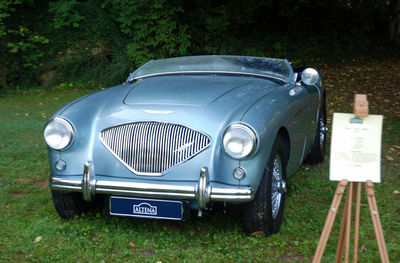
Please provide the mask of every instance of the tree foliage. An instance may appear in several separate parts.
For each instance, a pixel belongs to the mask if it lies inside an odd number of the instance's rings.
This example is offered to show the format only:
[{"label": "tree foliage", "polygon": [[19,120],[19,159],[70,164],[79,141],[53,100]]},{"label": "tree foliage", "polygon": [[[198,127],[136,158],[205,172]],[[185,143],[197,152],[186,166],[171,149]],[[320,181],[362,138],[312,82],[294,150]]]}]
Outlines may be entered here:
[{"label": "tree foliage", "polygon": [[119,29],[129,40],[127,47],[127,54],[135,65],[139,65],[144,63],[151,59],[162,58],[172,56],[187,55],[190,44],[189,35],[187,31],[188,27],[180,22],[180,16],[184,11],[182,6],[184,1],[178,0],[156,0],[152,1],[140,0],[135,1],[125,0],[108,0],[103,4],[103,8],[109,8],[113,17],[119,25]]},{"label": "tree foliage", "polygon": [[36,85],[43,76],[50,73],[52,82],[64,79],[108,85],[122,82],[129,72],[149,60],[175,56],[202,54],[230,54],[281,57],[286,57],[295,61],[301,61],[311,57],[331,57],[354,56],[367,53],[384,45],[389,39],[389,33],[400,28],[400,17],[393,10],[393,6],[398,6],[398,0],[387,1],[375,0],[360,1],[356,0],[324,0],[320,1],[296,0],[258,0],[238,1],[206,0],[202,1],[184,0],[156,0],[152,1],[138,0],[57,0],[50,2],[42,0],[2,0],[0,4],[0,85],[4,87],[29,84]]},{"label": "tree foliage", "polygon": [[45,50],[44,46],[49,43],[49,39],[35,30],[35,26],[30,23],[22,17],[17,17],[21,15],[23,9],[31,7],[32,3],[19,0],[13,0],[11,1],[4,1],[0,2],[0,47],[1,51],[0,72],[1,81],[0,85],[7,86],[33,78],[37,76],[36,71],[44,64]]}]

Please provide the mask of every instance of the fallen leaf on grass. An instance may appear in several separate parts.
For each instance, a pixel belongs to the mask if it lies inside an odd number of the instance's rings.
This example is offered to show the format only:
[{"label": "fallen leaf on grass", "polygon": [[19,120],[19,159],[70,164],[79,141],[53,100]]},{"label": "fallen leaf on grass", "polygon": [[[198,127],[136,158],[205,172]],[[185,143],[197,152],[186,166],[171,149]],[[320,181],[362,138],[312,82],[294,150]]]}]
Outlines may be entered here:
[{"label": "fallen leaf on grass", "polygon": [[392,156],[388,155],[384,157],[389,161],[393,161],[394,159]]},{"label": "fallen leaf on grass", "polygon": [[136,246],[134,243],[130,242],[129,241],[129,245],[131,248],[135,248]]},{"label": "fallen leaf on grass", "polygon": [[365,245],[362,245],[360,249],[360,250],[362,254],[365,250]]},{"label": "fallen leaf on grass", "polygon": [[394,190],[392,193],[396,195],[399,194],[400,194],[400,192],[398,190]]},{"label": "fallen leaf on grass", "polygon": [[43,239],[41,238],[43,237],[39,236],[35,238],[34,243],[38,243]]},{"label": "fallen leaf on grass", "polygon": [[251,233],[251,236],[255,237],[260,236],[265,236],[265,233],[262,231],[259,231]]},{"label": "fallen leaf on grass", "polygon": [[393,147],[400,150],[400,146],[396,145],[393,145]]}]

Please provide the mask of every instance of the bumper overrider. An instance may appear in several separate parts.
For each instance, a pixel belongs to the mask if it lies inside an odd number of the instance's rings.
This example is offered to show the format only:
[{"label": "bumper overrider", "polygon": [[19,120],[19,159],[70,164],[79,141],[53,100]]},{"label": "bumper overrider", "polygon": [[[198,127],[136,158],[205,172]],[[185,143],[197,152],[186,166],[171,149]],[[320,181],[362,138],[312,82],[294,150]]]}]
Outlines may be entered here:
[{"label": "bumper overrider", "polygon": [[198,182],[170,182],[166,183],[161,181],[139,181],[127,178],[118,178],[100,175],[95,175],[92,162],[87,161],[84,165],[83,175],[67,176],[51,176],[50,181],[50,187],[52,190],[76,192],[82,192],[84,200],[89,201],[93,200],[94,196],[97,194],[132,196],[153,198],[179,199],[188,200],[196,200],[199,209],[204,209],[212,201],[240,203],[238,202],[247,202],[254,199],[254,189],[249,186],[233,186],[209,181],[208,172],[206,167],[201,168]]}]

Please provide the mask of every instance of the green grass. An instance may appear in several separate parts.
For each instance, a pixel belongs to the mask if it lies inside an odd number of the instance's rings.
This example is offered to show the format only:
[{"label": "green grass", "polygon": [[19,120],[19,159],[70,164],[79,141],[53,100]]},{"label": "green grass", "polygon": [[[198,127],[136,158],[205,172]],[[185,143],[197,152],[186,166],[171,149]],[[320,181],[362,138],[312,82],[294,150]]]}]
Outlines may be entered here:
[{"label": "green grass", "polygon": [[[49,171],[45,144],[42,138],[42,131],[48,117],[66,103],[91,91],[57,87],[49,90],[35,89],[5,94],[0,99],[0,262],[20,262],[24,261],[47,262],[250,262],[308,262],[312,259],[337,183],[329,181],[328,170],[328,161],[316,166],[304,166],[288,181],[289,189],[284,219],[280,232],[270,237],[248,237],[243,233],[240,207],[231,207],[225,215],[221,210],[201,218],[192,217],[188,222],[175,222],[109,217],[98,211],[70,220],[63,220],[56,214],[47,185]],[[400,262],[400,195],[393,191],[400,191],[400,149],[394,146],[400,146],[399,130],[400,126],[399,86],[400,82],[400,63],[394,60],[383,62],[367,61],[362,68],[355,63],[343,67],[339,65],[327,66],[321,70],[328,90],[328,112],[350,112],[354,93],[359,92],[370,94],[371,113],[385,114],[382,156],[382,183],[375,185],[379,210],[385,238],[391,262]],[[380,262],[379,254],[365,196],[363,192],[360,229],[360,244],[364,249],[359,254],[359,262]],[[334,262],[341,218],[338,214],[322,262]],[[43,237],[40,242],[33,242],[39,236]],[[385,156],[393,157],[393,161],[388,160]]]}]

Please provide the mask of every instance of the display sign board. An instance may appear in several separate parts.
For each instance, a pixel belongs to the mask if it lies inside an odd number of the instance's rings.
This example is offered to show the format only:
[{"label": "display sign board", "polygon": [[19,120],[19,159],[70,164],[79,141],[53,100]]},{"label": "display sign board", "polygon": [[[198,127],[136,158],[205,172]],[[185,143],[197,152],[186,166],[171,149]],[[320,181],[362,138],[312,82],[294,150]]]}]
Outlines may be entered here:
[{"label": "display sign board", "polygon": [[334,113],[333,116],[330,164],[330,180],[337,181],[344,179],[355,182],[364,182],[368,180],[378,183],[381,181],[380,171],[382,123],[383,119],[383,115],[369,115],[363,118],[355,117],[355,114],[343,113]]}]

